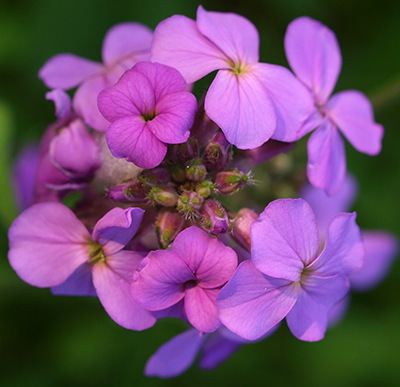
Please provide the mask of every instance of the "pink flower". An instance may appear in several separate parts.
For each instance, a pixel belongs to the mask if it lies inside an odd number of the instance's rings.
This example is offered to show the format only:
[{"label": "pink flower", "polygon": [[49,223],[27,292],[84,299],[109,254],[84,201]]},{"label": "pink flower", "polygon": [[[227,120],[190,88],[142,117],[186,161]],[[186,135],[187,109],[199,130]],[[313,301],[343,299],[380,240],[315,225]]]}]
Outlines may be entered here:
[{"label": "pink flower", "polygon": [[239,15],[231,13],[209,12],[199,5],[196,22],[182,15],[175,15],[161,22],[156,28],[152,45],[152,61],[166,64],[179,70],[189,84],[215,70],[219,70],[207,93],[205,100],[205,112],[221,128],[229,142],[242,149],[250,149],[260,146],[271,138],[282,141],[293,141],[302,123],[312,111],[312,101],[306,89],[293,75],[290,71],[283,67],[259,62],[259,37],[256,28],[250,21]]},{"label": "pink flower", "polygon": [[183,143],[188,139],[197,107],[197,102],[194,95],[184,90],[185,86],[185,81],[178,71],[170,67],[156,63],[142,62],[135,65],[132,69],[125,72],[116,85],[101,92],[98,99],[99,108],[104,117],[112,123],[107,131],[107,142],[112,154],[118,158],[125,158],[142,168],[153,168],[161,163],[167,152],[167,144]]},{"label": "pink flower", "polygon": [[49,59],[39,71],[39,77],[47,87],[68,90],[78,86],[73,101],[74,111],[90,126],[99,131],[105,131],[109,124],[100,113],[97,106],[97,95],[104,89],[114,84],[126,70],[130,69],[135,63],[149,59],[152,36],[152,31],[143,24],[128,22],[115,25],[107,33],[103,41],[102,54],[103,64],[70,54],[59,54]]},{"label": "pink flower", "polygon": [[289,24],[285,38],[285,49],[289,64],[297,76],[307,87],[314,100],[314,111],[298,133],[298,139],[317,128],[308,141],[308,161],[307,172],[309,180],[314,186],[325,190],[330,196],[338,192],[344,180],[346,173],[346,161],[344,143],[340,131],[358,151],[371,155],[376,155],[380,152],[383,133],[383,127],[374,121],[372,105],[364,94],[355,90],[342,91],[329,98],[336,84],[340,71],[342,62],[339,45],[334,33],[320,22],[307,17],[300,17]]}]

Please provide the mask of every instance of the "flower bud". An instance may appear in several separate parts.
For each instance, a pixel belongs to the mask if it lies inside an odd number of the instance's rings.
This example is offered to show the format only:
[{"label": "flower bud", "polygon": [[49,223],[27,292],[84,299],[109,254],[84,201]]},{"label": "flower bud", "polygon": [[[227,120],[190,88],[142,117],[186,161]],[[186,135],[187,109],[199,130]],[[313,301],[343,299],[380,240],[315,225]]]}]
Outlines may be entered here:
[{"label": "flower bud", "polygon": [[198,213],[203,203],[203,198],[198,193],[194,192],[183,192],[180,196],[178,200],[177,208],[183,215],[184,213],[185,218],[193,218],[198,216]]},{"label": "flower bud", "polygon": [[185,143],[177,144],[170,145],[169,150],[169,156],[173,161],[183,165],[188,161],[192,159],[197,158],[199,154],[198,141],[194,138],[190,137]]},{"label": "flower bud", "polygon": [[255,182],[251,178],[249,174],[245,174],[237,169],[232,170],[219,172],[216,176],[215,181],[215,185],[221,195],[228,195],[233,194],[242,189],[248,184],[252,184]]},{"label": "flower bud", "polygon": [[161,165],[155,168],[143,170],[139,175],[138,177],[141,182],[146,186],[149,186],[149,189],[154,186],[157,185],[164,185],[168,183],[170,179],[170,174],[168,169],[165,165]]},{"label": "flower bud", "polygon": [[143,186],[142,182],[136,178],[130,181],[120,184],[109,189],[107,193],[108,198],[116,201],[127,202],[137,202],[135,203],[144,202],[147,200],[148,189]]},{"label": "flower bud", "polygon": [[227,166],[230,161],[232,153],[232,147],[230,143],[226,139],[222,132],[217,132],[213,137],[205,149],[203,159],[208,171],[221,171]]},{"label": "flower bud", "polygon": [[247,208],[243,208],[238,212],[237,216],[234,221],[233,226],[232,238],[240,245],[247,250],[251,251],[250,226],[258,217],[257,213],[252,210]]},{"label": "flower bud", "polygon": [[212,199],[208,199],[204,204],[201,213],[201,217],[200,224],[203,229],[208,232],[214,234],[221,234],[225,233],[229,231],[229,220],[226,211],[219,201]]},{"label": "flower bud", "polygon": [[151,190],[148,195],[148,198],[155,204],[157,204],[166,207],[174,207],[177,203],[178,199],[178,195],[174,188],[170,186],[156,186],[151,189]]},{"label": "flower bud", "polygon": [[183,229],[184,223],[183,217],[178,214],[175,210],[171,209],[162,209],[159,214],[156,221],[155,225],[155,229],[157,234],[159,243],[162,248],[167,248],[173,241],[179,232]]},{"label": "flower bud", "polygon": [[170,167],[170,171],[172,180],[177,183],[183,183],[186,179],[186,167],[180,164],[172,164]]},{"label": "flower bud", "polygon": [[213,183],[209,180],[204,180],[206,181],[201,182],[196,185],[196,191],[202,198],[206,198],[212,194],[214,192],[215,188]]},{"label": "flower bud", "polygon": [[202,160],[199,158],[197,158],[190,161],[186,164],[186,178],[192,181],[200,181],[204,180],[207,174],[207,172],[206,167],[202,164]]}]

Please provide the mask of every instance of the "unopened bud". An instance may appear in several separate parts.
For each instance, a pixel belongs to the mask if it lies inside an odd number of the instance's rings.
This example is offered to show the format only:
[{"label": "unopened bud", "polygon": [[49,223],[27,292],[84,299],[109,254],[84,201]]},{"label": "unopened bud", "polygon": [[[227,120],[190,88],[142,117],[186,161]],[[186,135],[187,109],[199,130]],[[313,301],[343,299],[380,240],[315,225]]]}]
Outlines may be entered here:
[{"label": "unopened bud", "polygon": [[143,186],[142,182],[136,178],[134,179],[119,185],[113,187],[108,190],[107,195],[110,199],[117,201],[126,202],[145,202],[147,199],[148,190]]},{"label": "unopened bud", "polygon": [[149,187],[150,188],[154,186],[159,185],[158,186],[167,184],[168,183],[170,179],[170,175],[169,171],[167,167],[163,165],[161,165],[155,168],[143,170],[139,175],[138,178],[144,185]]},{"label": "unopened bud", "polygon": [[186,179],[186,167],[180,164],[172,164],[170,168],[171,178],[177,183],[183,183]]},{"label": "unopened bud", "polygon": [[203,229],[208,232],[214,234],[221,234],[229,232],[229,220],[226,211],[219,201],[212,199],[208,199],[204,204],[201,213],[201,217],[200,224]]},{"label": "unopened bud", "polygon": [[200,209],[203,203],[203,198],[196,192],[183,192],[180,196],[178,200],[177,207],[178,211],[182,213],[186,218],[192,218],[197,217]]},{"label": "unopened bud", "polygon": [[169,156],[173,161],[183,165],[188,161],[192,159],[197,158],[199,154],[198,141],[194,138],[190,137],[185,143],[177,144],[170,145],[169,150]]},{"label": "unopened bud", "polygon": [[216,133],[208,144],[204,152],[204,162],[206,166],[208,171],[221,171],[227,166],[230,161],[232,152],[232,147],[230,143],[226,139],[222,132]]},{"label": "unopened bud", "polygon": [[208,180],[204,180],[206,181],[201,182],[196,185],[196,191],[202,198],[206,198],[212,194],[214,192],[215,188],[214,184],[210,181]]},{"label": "unopened bud", "polygon": [[184,225],[184,220],[175,210],[169,209],[162,209],[159,214],[156,221],[155,225],[155,229],[157,234],[159,243],[162,248],[167,248],[173,241],[177,235],[182,229]]},{"label": "unopened bud", "polygon": [[178,199],[178,195],[174,188],[170,186],[156,186],[151,189],[151,190],[148,195],[148,197],[153,203],[164,206],[165,207],[174,207],[177,203]]},{"label": "unopened bud", "polygon": [[221,195],[228,195],[233,194],[242,189],[249,184],[253,184],[254,182],[249,174],[245,174],[237,169],[232,170],[219,172],[216,176],[215,181],[215,185]]},{"label": "unopened bud", "polygon": [[238,213],[233,224],[233,229],[232,238],[240,245],[247,250],[251,251],[250,226],[258,217],[257,213],[252,210],[247,208],[242,208]]},{"label": "unopened bud", "polygon": [[189,180],[198,182],[204,180],[207,174],[207,170],[205,166],[203,164],[201,158],[197,158],[190,161],[186,164],[186,176]]}]

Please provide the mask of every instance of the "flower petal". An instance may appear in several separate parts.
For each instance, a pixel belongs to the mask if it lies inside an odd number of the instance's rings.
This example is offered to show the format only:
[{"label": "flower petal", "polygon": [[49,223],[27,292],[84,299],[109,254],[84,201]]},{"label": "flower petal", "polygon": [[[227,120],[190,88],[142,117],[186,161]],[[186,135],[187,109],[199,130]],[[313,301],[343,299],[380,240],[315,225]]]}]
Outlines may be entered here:
[{"label": "flower petal", "polygon": [[83,224],[79,221],[71,210],[59,203],[40,203],[30,207],[17,217],[11,226],[8,233],[10,248],[8,255],[11,266],[24,281],[34,286],[41,287],[49,287],[61,284],[73,273],[75,269],[88,260],[88,249],[87,244],[90,240],[90,236]]},{"label": "flower petal", "polygon": [[170,144],[174,144],[186,142],[190,134],[190,129],[193,124],[195,115],[197,108],[197,101],[193,94],[186,92],[177,92],[170,94],[157,101],[156,106],[157,114],[155,118],[147,123],[149,130],[162,142]]},{"label": "flower petal", "polygon": [[399,251],[399,243],[396,237],[389,233],[381,231],[362,231],[362,236],[365,248],[365,261],[363,266],[360,270],[349,277],[352,289],[360,292],[369,290],[378,285],[387,275],[391,266]]},{"label": "flower petal", "polygon": [[82,118],[86,124],[99,131],[106,131],[111,122],[106,120],[100,112],[97,103],[97,99],[100,92],[104,89],[112,85],[104,75],[98,75],[84,82],[77,90],[74,95],[73,102],[73,107],[78,116]]},{"label": "flower petal", "polygon": [[133,69],[126,71],[115,85],[101,92],[98,98],[98,105],[101,112],[108,121],[113,122],[119,118],[123,118],[127,116],[138,115],[144,116],[155,109],[156,98],[152,84],[147,76],[136,70],[136,65]]},{"label": "flower petal", "polygon": [[263,63],[259,63],[252,66],[255,72],[267,90],[274,104],[276,115],[276,128],[272,138],[279,141],[291,142],[298,139],[298,134],[304,122],[310,115],[314,106],[314,103],[309,91],[289,70],[281,66]]},{"label": "flower petal", "polygon": [[71,115],[71,100],[68,94],[64,90],[56,89],[46,93],[46,99],[54,101],[55,107],[55,114],[58,120],[63,125],[65,121],[69,119]]},{"label": "flower petal", "polygon": [[213,333],[205,343],[200,357],[198,366],[202,369],[209,370],[213,369],[217,367],[225,361],[237,351],[242,346],[245,341],[241,339],[244,342],[232,341],[227,339],[219,333],[219,329]]},{"label": "flower petal", "polygon": [[356,180],[348,173],[338,193],[329,197],[324,190],[315,187],[310,184],[308,184],[301,189],[298,195],[309,203],[315,215],[320,236],[320,240],[324,242],[329,223],[333,217],[342,212],[348,212],[350,209],[357,195],[358,188]]},{"label": "flower petal", "polygon": [[92,277],[92,264],[85,262],[77,268],[75,270],[64,282],[59,285],[51,287],[51,291],[53,295],[78,296],[90,296],[97,297],[97,294],[93,284]]},{"label": "flower petal", "polygon": [[152,90],[156,101],[169,94],[176,92],[181,92],[185,91],[186,85],[185,81],[179,71],[174,68],[158,63],[143,62],[135,65],[134,70],[136,72],[138,72],[147,78],[151,85]]},{"label": "flower petal", "polygon": [[206,11],[200,4],[197,10],[197,26],[200,32],[220,49],[235,64],[246,64],[259,62],[259,34],[254,24],[242,16],[234,13],[227,13]]},{"label": "flower petal", "polygon": [[373,115],[373,108],[371,103],[363,93],[355,90],[347,90],[333,95],[326,105],[326,109],[329,115],[352,145],[356,149],[360,152],[370,155],[376,155],[380,153],[382,145],[383,129],[382,125],[375,123]]},{"label": "flower petal", "polygon": [[95,225],[92,236],[93,240],[101,245],[106,256],[114,254],[122,249],[133,237],[136,233],[142,221],[144,210],[140,208],[131,207],[126,209],[115,207],[102,217]]},{"label": "flower petal", "polygon": [[324,189],[328,195],[334,195],[339,191],[343,183],[346,173],[346,160],[344,142],[339,132],[328,119],[310,136],[307,146],[308,154],[307,175],[311,184],[318,188]]},{"label": "flower petal", "polygon": [[184,302],[185,304],[185,310],[188,320],[195,328],[203,332],[212,332],[222,325],[219,319],[216,303],[217,296],[220,290],[219,288],[213,289],[203,289],[200,285],[194,286],[186,286]]},{"label": "flower petal", "polygon": [[254,265],[251,261],[244,261],[240,265],[228,284],[220,291],[217,300],[220,320],[231,331],[248,340],[255,340],[259,338],[284,318],[293,306],[297,299],[300,287],[292,284],[286,280],[269,277],[262,274]]},{"label": "flower petal", "polygon": [[322,105],[327,101],[335,86],[341,69],[342,61],[339,44],[334,33],[328,28],[321,23],[308,17],[300,17],[291,22],[287,29],[284,42],[286,55],[289,63],[291,67],[300,80],[302,81],[314,92],[317,105]]},{"label": "flower petal", "polygon": [[58,88],[67,90],[75,87],[90,77],[103,71],[104,67],[101,63],[96,62],[70,54],[66,53],[56,55],[49,59],[40,70],[38,76],[44,82],[46,86],[52,89]]},{"label": "flower petal", "polygon": [[335,276],[339,274],[347,276],[359,270],[363,266],[365,252],[360,230],[356,223],[356,213],[343,213],[334,217],[331,221],[327,230],[326,243],[324,249],[320,255],[308,268],[318,276],[326,277]]},{"label": "flower petal", "polygon": [[345,296],[349,289],[349,284],[347,278],[340,275],[332,278],[317,278],[309,276],[302,281],[302,289],[296,303],[288,314],[286,320],[289,327],[294,336],[301,340],[308,341],[317,341],[323,339],[328,323],[328,318],[330,309]]},{"label": "flower petal", "polygon": [[59,170],[68,176],[73,177],[85,177],[89,178],[93,177],[95,171],[101,166],[100,151],[98,143],[88,131],[83,123],[80,119],[76,119],[67,126],[63,128],[59,134],[51,142],[49,151],[52,162]]},{"label": "flower petal", "polygon": [[279,199],[269,204],[259,218],[252,223],[251,228],[251,243],[252,259],[255,266],[263,273],[270,276],[296,282],[300,280],[301,273],[304,267],[314,260],[318,255],[319,242],[315,217],[309,204],[301,199]]},{"label": "flower petal", "polygon": [[209,73],[215,70],[228,67],[227,58],[223,52],[199,32],[195,21],[184,16],[180,15],[174,15],[158,24],[154,32],[151,51],[151,61],[162,63],[177,69],[183,76],[187,83],[192,83],[203,77]]},{"label": "flower petal", "polygon": [[157,376],[161,378],[170,378],[178,376],[187,370],[193,363],[203,343],[207,336],[195,329],[190,329],[176,336],[160,347],[151,357],[146,364],[144,372],[146,376]]},{"label": "flower petal", "polygon": [[[94,265],[92,270],[93,276],[93,282],[100,301],[107,312],[114,321],[125,328],[136,330],[144,330],[154,325],[156,320],[150,312],[139,306],[132,296],[129,282],[124,279],[114,271],[105,263],[99,262]],[[117,256],[123,254],[124,258],[128,258],[128,251],[116,253]]]},{"label": "flower petal", "polygon": [[172,251],[178,254],[187,264],[193,272],[203,288],[214,288],[225,284],[232,276],[237,266],[237,257],[235,252],[230,248],[226,246],[216,238],[211,238],[205,231],[193,226],[182,231],[176,238],[172,247]]},{"label": "flower petal", "polygon": [[185,282],[195,279],[193,273],[184,261],[174,252],[157,250],[159,251],[151,251],[141,264],[139,271],[134,274],[134,281],[132,284],[132,292],[133,296],[138,303],[149,310],[159,310],[167,308],[179,302],[184,296]]},{"label": "flower petal", "polygon": [[167,150],[167,146],[162,142],[148,129],[145,121],[139,116],[130,116],[121,118],[111,124],[106,135],[108,145],[114,157],[121,158],[125,158],[139,167],[144,168],[153,168],[160,164],[166,155]]},{"label": "flower petal", "polygon": [[229,142],[241,149],[250,149],[260,146],[270,138],[275,130],[276,126],[276,115],[273,103],[267,91],[262,83],[256,75],[251,71],[246,71],[238,75],[229,70],[221,70],[217,74],[208,91],[205,100],[205,110],[208,116],[221,128]]},{"label": "flower petal", "polygon": [[152,36],[152,31],[146,26],[142,24],[133,22],[126,22],[124,23],[120,23],[109,29],[103,41],[102,54],[103,61],[108,67],[128,56],[134,56],[137,52],[138,59],[143,60],[142,55],[147,52],[150,57],[150,51]]}]

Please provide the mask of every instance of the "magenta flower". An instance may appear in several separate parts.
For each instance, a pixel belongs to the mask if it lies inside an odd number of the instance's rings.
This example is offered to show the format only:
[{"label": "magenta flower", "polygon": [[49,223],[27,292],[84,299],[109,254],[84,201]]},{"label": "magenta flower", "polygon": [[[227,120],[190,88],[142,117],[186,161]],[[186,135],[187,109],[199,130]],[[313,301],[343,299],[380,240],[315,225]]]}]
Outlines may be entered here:
[{"label": "magenta flower", "polygon": [[122,74],[138,62],[148,60],[150,55],[150,48],[152,37],[152,31],[147,27],[138,23],[126,22],[114,26],[107,33],[103,41],[102,54],[103,64],[70,54],[58,54],[46,62],[39,72],[39,77],[47,87],[68,90],[78,86],[73,101],[74,111],[90,126],[99,131],[105,131],[109,124],[100,113],[97,106],[97,98],[100,91],[115,84]]},{"label": "magenta flower", "polygon": [[[54,101],[56,109],[57,122],[49,127],[44,136],[40,147],[37,176],[37,185],[43,185],[47,188],[55,190],[78,189],[83,188],[93,178],[96,171],[101,165],[100,150],[98,143],[88,131],[81,119],[75,117],[71,110],[71,102],[69,97],[63,90],[57,89],[46,94],[46,98]],[[36,201],[41,201],[43,195],[37,195]],[[43,199],[48,198],[48,195],[44,195]]]},{"label": "magenta flower", "polygon": [[229,279],[237,267],[237,257],[234,251],[216,239],[212,238],[205,232],[194,226],[184,230],[178,235],[173,243],[171,251],[162,250],[150,252],[141,264],[132,284],[132,293],[134,298],[140,305],[149,310],[154,311],[162,310],[173,306],[179,303],[183,308],[189,322],[197,329],[204,332],[213,332],[220,326],[216,304],[217,295],[221,288]]},{"label": "magenta flower", "polygon": [[324,249],[319,255],[319,240],[315,217],[309,205],[303,199],[281,199],[270,203],[261,215],[251,226],[252,260],[243,262],[225,287],[220,292],[217,302],[221,322],[229,329],[240,336],[250,340],[257,339],[285,317],[290,330],[297,338],[307,341],[316,341],[323,338],[327,327],[329,310],[346,295],[349,285],[346,276],[358,270],[363,265],[364,249],[359,229],[355,222],[356,214],[340,214],[333,218],[329,225]]},{"label": "magenta flower", "polygon": [[307,87],[310,94],[313,98],[315,107],[313,113],[298,133],[298,139],[312,130],[318,128],[311,136],[308,143],[308,161],[307,172],[309,180],[314,186],[324,189],[330,196],[338,192],[346,174],[346,161],[344,143],[339,130],[358,151],[371,155],[376,155],[380,152],[383,133],[383,127],[374,121],[372,105],[364,94],[355,90],[342,91],[329,98],[336,84],[340,71],[342,62],[339,45],[333,32],[321,23],[308,17],[301,17],[290,23],[285,36],[285,49],[289,64],[297,76]]},{"label": "magenta flower", "polygon": [[101,92],[98,99],[99,108],[104,117],[112,123],[107,131],[107,142],[113,155],[118,158],[125,158],[142,168],[153,168],[161,163],[167,152],[167,144],[174,144],[186,142],[190,134],[189,130],[193,123],[197,105],[194,95],[184,90],[186,82],[176,69],[156,63],[140,62],[122,76],[116,85]]},{"label": "magenta flower", "polygon": [[151,52],[151,60],[172,66],[180,71],[188,83],[192,83],[215,70],[219,70],[205,97],[205,112],[223,131],[228,141],[241,149],[250,149],[260,146],[271,138],[282,141],[292,141],[296,139],[296,132],[312,110],[312,101],[306,89],[296,79],[290,71],[283,67],[259,62],[259,39],[258,32],[253,24],[242,16],[231,13],[207,12],[203,7],[198,6],[196,22],[182,15],[175,15],[161,22],[155,29]]},{"label": "magenta flower", "polygon": [[[387,275],[391,266],[399,251],[399,244],[397,238],[393,235],[385,231],[362,230],[361,233],[365,248],[365,257],[364,264],[360,270],[349,276],[352,291],[366,291],[371,289],[378,285]],[[355,179],[347,175],[339,192],[335,195],[329,196],[321,189],[308,185],[301,190],[300,196],[306,200],[313,209],[318,223],[318,228],[320,236],[320,242],[324,243],[327,228],[330,219],[341,212],[349,211],[356,197],[358,188]]]},{"label": "magenta flower", "polygon": [[139,330],[148,328],[155,323],[155,318],[135,302],[130,291],[130,284],[132,280],[132,274],[144,256],[134,251],[123,250],[124,246],[130,241],[137,231],[142,219],[144,210],[137,208],[114,208],[98,221],[91,235],[71,210],[59,203],[41,203],[32,206],[23,212],[14,222],[9,230],[10,249],[8,255],[11,266],[23,280],[31,285],[39,287],[55,287],[55,294],[93,295],[91,281],[102,304],[112,319],[125,328]]}]

